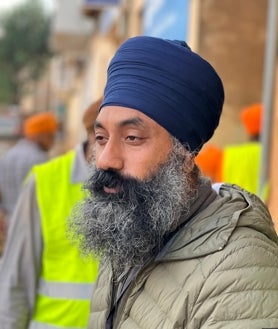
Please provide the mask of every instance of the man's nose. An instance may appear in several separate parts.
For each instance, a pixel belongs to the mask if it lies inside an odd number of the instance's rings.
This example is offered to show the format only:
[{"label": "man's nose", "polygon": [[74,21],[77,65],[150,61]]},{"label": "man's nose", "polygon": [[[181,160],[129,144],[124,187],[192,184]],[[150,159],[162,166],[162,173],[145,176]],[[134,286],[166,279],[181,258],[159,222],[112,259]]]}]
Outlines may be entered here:
[{"label": "man's nose", "polygon": [[108,140],[108,142],[103,146],[97,146],[96,149],[96,164],[97,168],[105,170],[114,170],[119,171],[123,169],[124,163],[120,145],[110,140]]}]

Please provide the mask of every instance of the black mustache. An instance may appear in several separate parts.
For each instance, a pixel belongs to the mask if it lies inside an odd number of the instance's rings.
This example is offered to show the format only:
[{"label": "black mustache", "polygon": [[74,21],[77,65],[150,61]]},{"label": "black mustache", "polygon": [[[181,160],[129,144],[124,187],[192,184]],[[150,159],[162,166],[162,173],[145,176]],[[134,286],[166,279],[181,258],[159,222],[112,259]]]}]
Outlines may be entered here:
[{"label": "black mustache", "polygon": [[[122,200],[126,199],[131,200],[137,200],[138,203],[145,202],[145,188],[146,188],[145,184],[137,179],[132,177],[124,176],[115,171],[109,170],[96,169],[90,178],[84,186],[94,197],[98,196],[102,196],[108,198],[119,201],[119,197]],[[120,192],[115,195],[108,195],[104,191],[104,187],[113,188],[119,188]]]},{"label": "black mustache", "polygon": [[124,183],[125,179],[118,174],[117,172],[110,170],[105,171],[103,170],[97,170],[93,176],[90,178],[93,180],[94,184],[94,190],[98,191],[103,189],[104,186],[111,188],[121,187]]}]

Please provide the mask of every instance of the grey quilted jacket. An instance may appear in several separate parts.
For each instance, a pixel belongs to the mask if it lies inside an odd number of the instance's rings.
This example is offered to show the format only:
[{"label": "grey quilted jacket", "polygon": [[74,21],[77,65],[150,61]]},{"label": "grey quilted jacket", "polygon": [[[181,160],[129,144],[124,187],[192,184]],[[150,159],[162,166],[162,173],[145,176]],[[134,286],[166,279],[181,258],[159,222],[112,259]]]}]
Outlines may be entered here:
[{"label": "grey quilted jacket", "polygon": [[278,328],[278,241],[269,213],[261,201],[255,196],[245,192],[235,186],[222,185],[216,198],[206,207],[195,214],[172,238],[154,260],[141,269],[121,278],[119,282],[113,283],[111,269],[107,266],[101,268],[95,291],[92,298],[88,329],[176,329],[180,328],[193,329],[249,329]]}]

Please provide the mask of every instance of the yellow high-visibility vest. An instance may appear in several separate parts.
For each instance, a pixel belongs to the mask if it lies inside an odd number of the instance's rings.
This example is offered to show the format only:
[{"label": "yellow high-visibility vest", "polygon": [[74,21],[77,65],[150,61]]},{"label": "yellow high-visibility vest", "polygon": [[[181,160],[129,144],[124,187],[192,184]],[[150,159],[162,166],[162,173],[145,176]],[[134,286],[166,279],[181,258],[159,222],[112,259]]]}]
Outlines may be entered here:
[{"label": "yellow high-visibility vest", "polygon": [[89,260],[81,257],[78,248],[69,241],[67,237],[67,217],[70,215],[73,205],[83,197],[82,184],[71,184],[71,169],[75,153],[71,151],[66,154],[41,165],[36,166],[32,169],[36,179],[37,198],[41,219],[43,242],[42,271],[39,280],[35,309],[31,323],[29,328],[36,329],[56,329],[66,328],[75,329],[86,328],[89,314],[90,297],[92,292],[94,282],[96,278],[98,269],[98,262],[95,260]]},{"label": "yellow high-visibility vest", "polygon": [[268,193],[268,186],[265,187],[263,195],[259,195],[259,164],[261,153],[261,144],[257,142],[251,142],[237,145],[231,145],[224,148],[222,161],[222,175],[221,173],[222,181],[224,182],[236,184],[245,189],[253,193],[258,195],[265,201],[267,197]]}]

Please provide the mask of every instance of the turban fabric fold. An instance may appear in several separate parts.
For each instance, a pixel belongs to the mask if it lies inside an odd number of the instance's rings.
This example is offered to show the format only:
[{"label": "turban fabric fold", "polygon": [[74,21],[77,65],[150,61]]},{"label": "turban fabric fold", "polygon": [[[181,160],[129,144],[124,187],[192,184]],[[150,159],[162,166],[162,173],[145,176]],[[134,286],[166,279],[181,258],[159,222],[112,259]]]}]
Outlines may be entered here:
[{"label": "turban fabric fold", "polygon": [[43,112],[41,113],[32,115],[32,116],[25,120],[23,127],[24,135],[27,137],[33,136],[42,133],[53,133],[57,131],[58,127],[58,122],[55,115],[53,113],[49,112]]},{"label": "turban fabric fold", "polygon": [[104,99],[99,110],[108,105],[114,105],[132,108],[140,111],[155,121],[175,137],[186,147],[192,151],[198,152],[206,141],[210,139],[218,125],[224,100],[224,92],[222,82],[217,73],[209,63],[191,50],[184,41],[169,40],[152,37],[138,36],[126,40],[119,48],[110,62],[107,73],[107,81],[104,94]]}]

